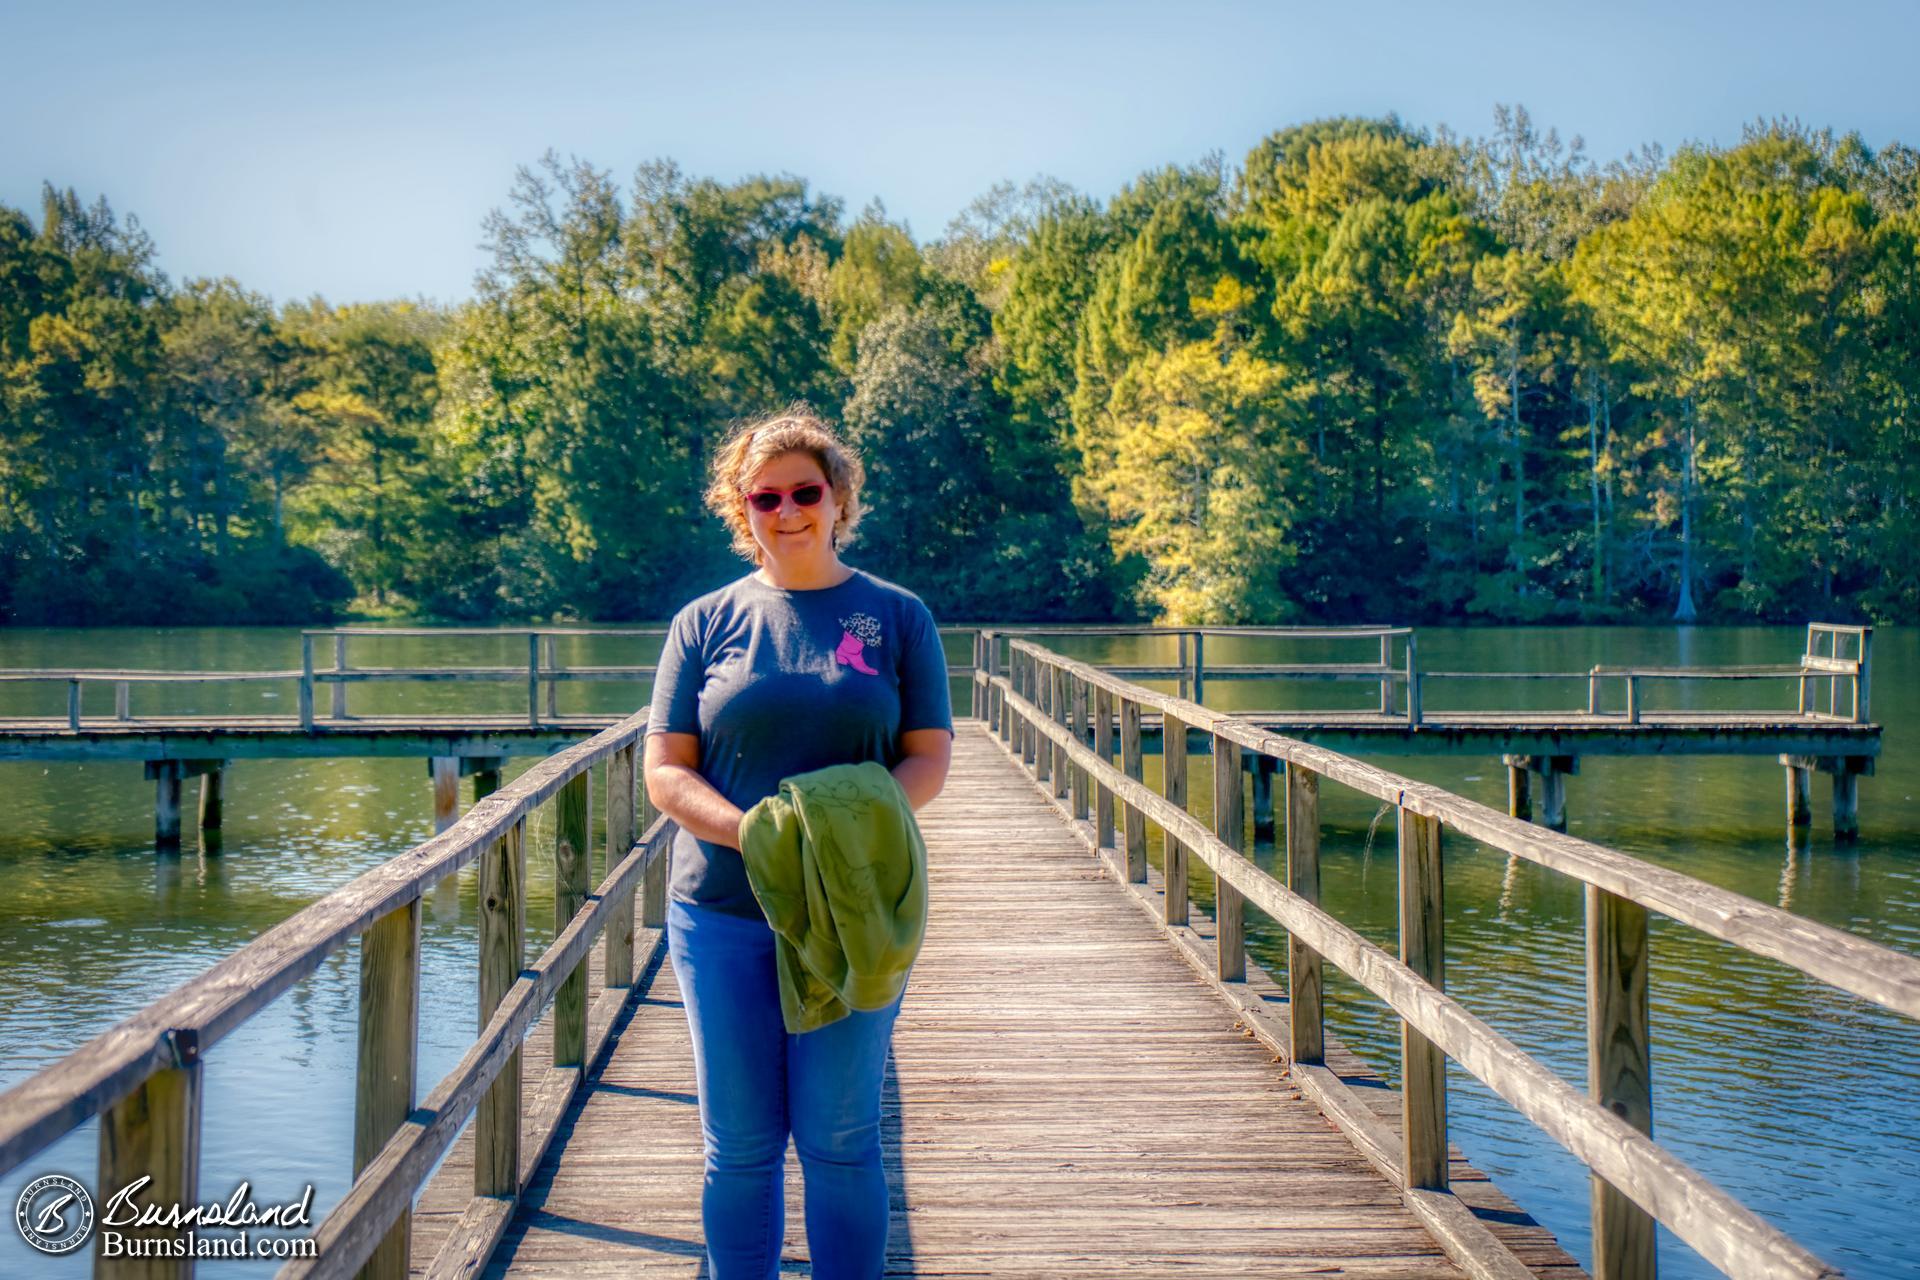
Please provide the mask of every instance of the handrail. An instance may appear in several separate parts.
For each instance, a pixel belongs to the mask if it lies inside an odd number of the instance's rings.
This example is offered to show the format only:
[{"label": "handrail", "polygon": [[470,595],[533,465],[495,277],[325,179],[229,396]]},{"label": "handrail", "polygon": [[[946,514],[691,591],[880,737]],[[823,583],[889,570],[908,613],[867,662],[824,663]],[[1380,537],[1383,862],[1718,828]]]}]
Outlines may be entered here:
[{"label": "handrail", "polygon": [[[1115,663],[1111,669],[1137,678],[1176,679],[1181,695],[1202,703],[1206,680],[1282,679],[1376,683],[1380,688],[1379,714],[1418,730],[1426,721],[1423,692],[1429,681],[1587,681],[1588,695],[1584,715],[1639,725],[1645,720],[1641,686],[1644,681],[1798,680],[1800,697],[1794,715],[1813,722],[1867,723],[1871,627],[1810,622],[1806,650],[1797,664],[1739,664],[1717,667],[1681,667],[1651,664],[1596,664],[1583,672],[1426,671],[1418,668],[1417,636],[1412,628],[1391,627],[1333,628],[1299,627],[982,627],[976,637],[974,667],[981,668],[991,660],[982,637],[1024,635],[1057,637],[1170,636],[1180,643],[1176,663]],[[1380,645],[1378,662],[1243,663],[1207,665],[1203,640],[1208,636],[1302,639],[1375,639]],[[1602,710],[1603,681],[1619,680],[1625,703],[1618,712]],[[1824,676],[1828,684],[1827,710],[1820,711],[1811,687]],[[1844,713],[1838,704],[1843,680],[1852,693],[1852,706]],[[1838,656],[1839,637],[1851,638],[1856,653]],[[1828,654],[1815,653],[1818,636],[1830,637]],[[1399,659],[1394,656],[1394,640],[1401,640]]]},{"label": "handrail", "polygon": [[[309,1269],[316,1275],[352,1275],[380,1251],[379,1275],[406,1275],[406,1248],[392,1245],[415,1192],[485,1096],[481,1151],[519,1147],[519,1071],[502,1075],[526,1034],[549,1005],[556,1007],[555,1071],[578,1073],[589,1060],[584,958],[601,933],[607,934],[606,1001],[624,1002],[633,987],[634,895],[643,895],[644,923],[657,930],[665,921],[665,860],[674,824],[651,813],[638,786],[637,752],[648,718],[644,710],[533,765],[510,785],[481,798],[449,828],[334,891],[0,1096],[0,1174],[11,1170],[96,1115],[115,1133],[138,1128],[144,1141],[102,1145],[101,1194],[146,1172],[183,1202],[194,1201],[199,1139],[199,1070],[204,1054],[355,938],[364,936],[355,1187],[320,1226],[321,1253]],[[419,990],[419,915],[423,893],[478,859],[482,878],[481,996],[492,1018],[466,1057],[417,1110],[413,1096]],[[557,804],[556,897],[570,918],[553,945],[530,967],[518,956],[525,906],[523,827],[530,813],[551,800]],[[604,764],[609,875],[589,894],[589,772]],[[518,1195],[517,1165],[513,1184],[492,1194]]]},{"label": "handrail", "polygon": [[[663,637],[666,628],[337,628],[301,630],[301,666],[293,669],[249,672],[223,672],[65,669],[43,668],[0,671],[0,683],[65,683],[68,687],[66,714],[69,729],[78,733],[87,723],[83,710],[83,689],[90,684],[113,684],[116,690],[113,724],[133,723],[130,690],[136,684],[255,682],[289,680],[297,682],[297,722],[304,731],[317,728],[316,689],[330,687],[329,718],[348,719],[347,689],[350,685],[375,682],[526,682],[528,726],[536,727],[559,716],[558,689],[561,684],[584,682],[635,682],[656,677],[655,664],[562,666],[555,642],[560,637]],[[528,647],[526,664],[425,667],[349,666],[347,647],[348,639],[380,637],[435,638],[447,637],[524,639]],[[315,641],[333,639],[333,667],[316,667]],[[956,666],[950,672],[956,679],[971,676],[972,667]],[[940,628],[941,634],[976,634],[973,629]]]},{"label": "handrail", "polygon": [[[1453,794],[1125,681],[1027,640],[1009,639],[1006,671],[993,660],[975,679],[990,727],[1084,816],[1089,787],[1099,802],[1094,841],[1111,842],[1113,805],[1128,807],[1126,863],[1131,880],[1145,879],[1144,837],[1131,813],[1152,819],[1168,835],[1167,917],[1185,920],[1185,857],[1196,856],[1214,871],[1219,887],[1218,962],[1222,979],[1244,971],[1243,901],[1255,902],[1289,932],[1296,1068],[1312,1066],[1321,1043],[1318,963],[1329,959],[1394,1009],[1411,1040],[1452,1057],[1585,1163],[1608,1192],[1595,1197],[1595,1241],[1641,1239],[1651,1261],[1651,1220],[1660,1221],[1726,1273],[1741,1276],[1829,1276],[1837,1273],[1650,1139],[1651,1093],[1647,1090],[1645,924],[1649,909],[1911,1018],[1920,1018],[1920,959],[1574,837],[1546,830]],[[1438,978],[1440,831],[1450,828],[1504,852],[1572,876],[1588,886],[1591,1097],[1584,1096],[1446,995]],[[1318,782],[1325,777],[1399,808],[1402,834],[1402,956],[1398,961],[1317,907]],[[1288,884],[1258,868],[1236,848],[1240,751],[1249,750],[1285,763],[1288,782]],[[1408,1066],[1405,1191],[1444,1183],[1444,1165],[1416,1159],[1415,1148],[1445,1150],[1444,1075]],[[1217,792],[1235,814],[1213,831],[1185,812],[1185,734],[1190,728],[1213,736]],[[1157,795],[1140,780],[1138,726],[1143,707],[1163,715],[1167,758],[1168,796]],[[1596,1274],[1645,1274],[1614,1256]],[[1112,763],[1110,726],[1119,715],[1122,766]],[[1084,734],[1089,693],[1096,704],[1093,748]],[[1426,915],[1409,924],[1409,896]],[[991,634],[984,651],[998,658]]]}]

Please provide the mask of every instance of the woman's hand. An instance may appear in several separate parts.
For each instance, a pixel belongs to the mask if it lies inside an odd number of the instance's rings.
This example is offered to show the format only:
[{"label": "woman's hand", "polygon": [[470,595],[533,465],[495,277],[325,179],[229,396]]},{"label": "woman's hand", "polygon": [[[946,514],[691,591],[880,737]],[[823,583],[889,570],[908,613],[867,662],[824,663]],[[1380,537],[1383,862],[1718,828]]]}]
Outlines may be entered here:
[{"label": "woman's hand", "polygon": [[648,796],[655,807],[701,841],[737,849],[743,811],[725,798],[699,772],[699,739],[697,734],[677,733],[650,734],[645,738],[644,778]]},{"label": "woman's hand", "polygon": [[920,810],[940,793],[948,774],[951,759],[953,736],[945,729],[921,729],[904,732],[901,736],[903,759],[891,771],[901,786],[914,810]]}]

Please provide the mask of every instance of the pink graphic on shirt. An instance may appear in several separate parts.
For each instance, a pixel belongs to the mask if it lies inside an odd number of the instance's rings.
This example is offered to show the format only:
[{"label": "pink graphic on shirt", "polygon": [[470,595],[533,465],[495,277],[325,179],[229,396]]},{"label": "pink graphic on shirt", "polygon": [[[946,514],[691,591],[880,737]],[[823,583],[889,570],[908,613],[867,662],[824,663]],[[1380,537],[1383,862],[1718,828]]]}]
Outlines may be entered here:
[{"label": "pink graphic on shirt", "polygon": [[877,649],[882,641],[878,621],[863,613],[857,613],[842,621],[843,637],[834,654],[838,663],[870,676],[880,673],[866,661],[865,650],[869,645]]}]

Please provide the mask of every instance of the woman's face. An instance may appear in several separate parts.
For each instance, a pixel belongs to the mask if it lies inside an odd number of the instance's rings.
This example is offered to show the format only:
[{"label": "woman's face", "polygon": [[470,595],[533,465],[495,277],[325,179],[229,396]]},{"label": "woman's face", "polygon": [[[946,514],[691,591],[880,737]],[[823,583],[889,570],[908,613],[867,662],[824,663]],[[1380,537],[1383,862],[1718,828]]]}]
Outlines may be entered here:
[{"label": "woman's face", "polygon": [[[807,452],[789,452],[771,459],[748,479],[744,501],[752,535],[766,558],[790,565],[833,554],[833,532],[839,512],[838,499],[817,460]],[[776,510],[763,511],[753,498],[757,494],[766,495],[777,492],[780,496]],[[808,506],[795,501],[795,489],[807,497],[806,486],[820,486],[819,500]]]}]

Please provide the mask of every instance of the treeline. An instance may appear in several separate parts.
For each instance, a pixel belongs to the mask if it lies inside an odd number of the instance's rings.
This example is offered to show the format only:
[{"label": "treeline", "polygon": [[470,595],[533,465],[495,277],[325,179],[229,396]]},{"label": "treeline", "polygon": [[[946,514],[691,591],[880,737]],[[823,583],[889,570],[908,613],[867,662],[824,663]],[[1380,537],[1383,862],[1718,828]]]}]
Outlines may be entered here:
[{"label": "treeline", "polygon": [[996,188],[924,247],[876,205],[855,217],[793,177],[719,183],[650,163],[625,187],[589,164],[548,159],[523,172],[486,229],[491,261],[464,306],[274,304],[230,280],[170,286],[137,224],[49,188],[40,220],[0,207],[0,616],[20,622],[301,621],[348,608],[464,619],[655,618],[741,568],[698,500],[707,451],[731,421],[801,399],[839,419],[868,456],[872,509],[852,560],[919,589],[946,618],[1154,618],[1183,621],[1917,618],[1919,614],[1920,166],[1913,151],[1775,122],[1730,148],[1692,147],[1603,166],[1505,109],[1486,139],[1417,131],[1396,120],[1328,120],[1275,133],[1233,168],[1218,159],[1148,173],[1102,204],[1049,181]]}]

